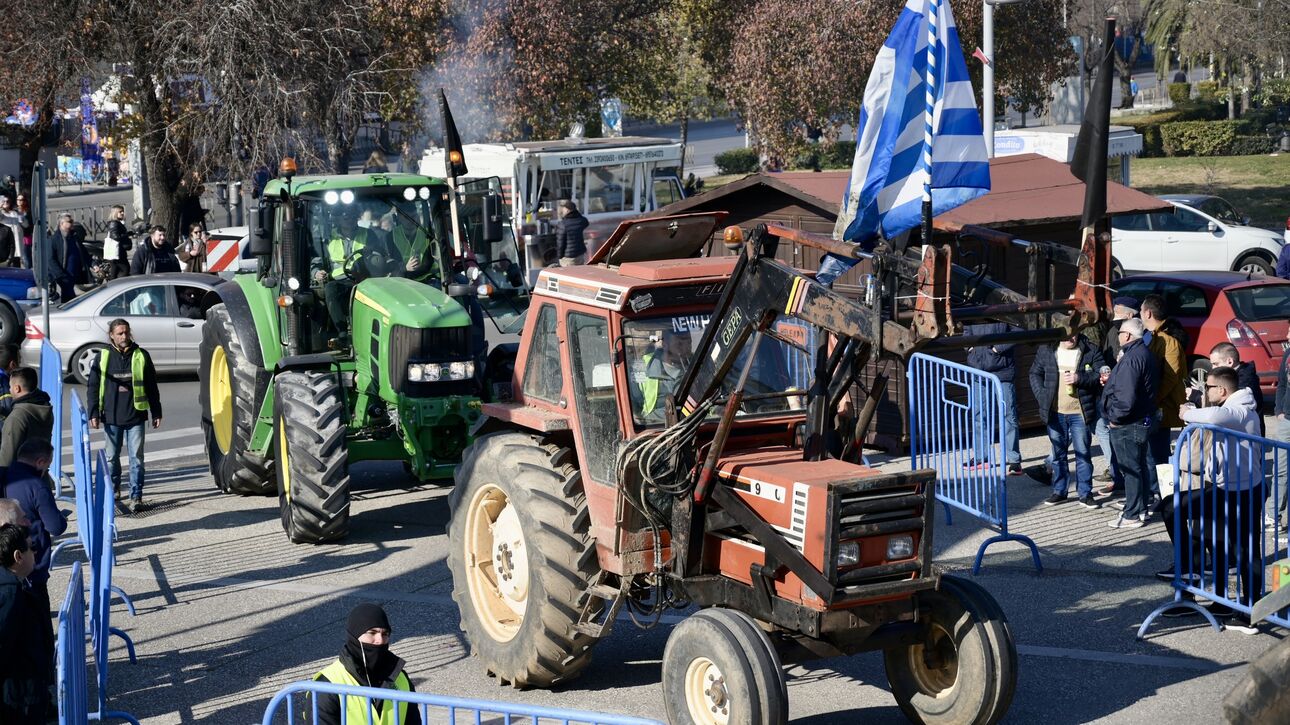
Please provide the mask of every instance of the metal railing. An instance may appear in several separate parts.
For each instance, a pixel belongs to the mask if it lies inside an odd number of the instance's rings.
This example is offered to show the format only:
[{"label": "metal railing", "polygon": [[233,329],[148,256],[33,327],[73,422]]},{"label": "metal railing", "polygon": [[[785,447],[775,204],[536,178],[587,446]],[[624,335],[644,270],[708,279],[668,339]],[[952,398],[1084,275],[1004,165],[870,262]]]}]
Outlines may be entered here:
[{"label": "metal railing", "polygon": [[[303,681],[290,684],[274,695],[265,711],[261,725],[272,725],[283,720],[278,716],[284,713],[287,725],[318,722],[318,693],[341,696],[340,725],[374,725],[379,722],[370,703],[374,699],[383,700],[385,708],[401,702],[418,709],[422,723],[431,723],[430,714],[436,715],[435,723],[443,721],[455,725],[460,717],[471,723],[485,722],[486,717],[496,717],[508,725],[532,724],[593,725],[663,725],[657,721],[641,718],[559,708],[552,708],[375,688],[339,685],[320,681]],[[363,698],[366,714],[365,722],[349,722],[344,704],[344,697]],[[293,695],[304,695],[308,705],[300,710],[301,716],[297,721],[292,699]]]},{"label": "metal railing", "polygon": [[1038,550],[1032,539],[1009,531],[1006,480],[1005,410],[1000,381],[996,375],[917,352],[911,357],[907,368],[911,461],[913,469],[931,468],[937,470],[936,497],[945,507],[947,525],[952,523],[951,509],[956,508],[979,519],[999,532],[979,545],[972,572],[979,573],[985,551],[992,544],[1005,541],[1017,541],[1029,547],[1036,570],[1043,571]]},{"label": "metal railing", "polygon": [[[1140,640],[1152,622],[1166,610],[1192,608],[1217,630],[1224,628],[1210,611],[1196,603],[1196,599],[1208,600],[1249,616],[1257,602],[1268,594],[1267,568],[1272,562],[1287,558],[1279,512],[1286,482],[1285,463],[1290,456],[1290,444],[1215,426],[1192,424],[1183,429],[1171,460],[1174,471],[1172,496],[1166,496],[1161,514],[1171,528],[1173,543],[1173,599],[1150,612],[1136,634]],[[1290,614],[1284,608],[1266,618],[1281,627],[1290,627]]]},{"label": "metal railing", "polygon": [[99,709],[92,713],[89,708],[89,681],[87,667],[86,636],[86,604],[81,563],[76,561],[73,565],[67,592],[59,611],[56,647],[56,673],[58,716],[59,725],[85,725],[91,720],[123,720],[139,725],[138,720],[128,713],[106,710],[104,699],[100,694]]}]

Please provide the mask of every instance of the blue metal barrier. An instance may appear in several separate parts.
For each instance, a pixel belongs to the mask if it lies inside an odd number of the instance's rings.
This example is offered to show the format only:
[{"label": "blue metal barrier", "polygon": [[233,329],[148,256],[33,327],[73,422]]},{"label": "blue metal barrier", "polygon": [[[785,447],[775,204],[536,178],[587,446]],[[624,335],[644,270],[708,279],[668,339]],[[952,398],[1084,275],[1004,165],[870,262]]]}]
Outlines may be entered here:
[{"label": "blue metal barrier", "polygon": [[134,645],[131,638],[119,629],[110,626],[111,593],[119,594],[132,617],[136,614],[132,601],[123,591],[112,585],[112,571],[114,564],[115,506],[108,488],[107,460],[104,451],[98,453],[94,483],[91,487],[91,501],[100,527],[95,533],[92,544],[90,595],[90,625],[96,660],[99,684],[100,710],[105,706],[107,687],[107,667],[110,635],[119,636],[126,645],[130,663],[137,663]]},{"label": "blue metal barrier", "polygon": [[90,720],[122,720],[139,725],[138,720],[128,713],[106,710],[101,696],[98,711],[90,712],[89,706],[86,641],[86,605],[81,563],[74,562],[66,595],[59,611],[58,625],[56,677],[59,718],[59,725],[85,725]]},{"label": "blue metal barrier", "polygon": [[911,356],[907,369],[911,462],[913,469],[930,468],[937,470],[936,498],[945,506],[947,524],[952,524],[951,508],[957,508],[978,518],[1000,532],[981,544],[975,558],[972,574],[979,573],[985,551],[991,544],[1004,541],[1018,541],[1029,547],[1036,570],[1043,571],[1038,549],[1031,538],[1009,532],[1006,484],[1005,414],[999,379],[995,375],[945,360],[918,353]]},{"label": "blue metal barrier", "polygon": [[56,487],[56,494],[59,500],[70,501],[63,493],[64,484],[62,436],[63,432],[63,366],[61,354],[47,339],[42,340],[39,367],[39,387],[51,397],[53,422],[51,438],[53,449],[53,460],[50,468]]},{"label": "blue metal barrier", "polygon": [[[1210,425],[1190,425],[1182,430],[1172,457],[1174,491],[1161,508],[1162,517],[1173,524],[1173,599],[1150,612],[1136,634],[1140,640],[1151,623],[1165,611],[1178,608],[1192,608],[1218,631],[1223,627],[1211,613],[1193,600],[1201,597],[1249,616],[1255,603],[1268,593],[1266,570],[1270,563],[1288,557],[1278,512],[1286,483],[1285,463],[1290,457],[1290,444]],[[1290,610],[1284,609],[1267,617],[1267,621],[1290,629]]]},{"label": "blue metal barrier", "polygon": [[[319,681],[303,681],[290,684],[275,694],[265,711],[261,725],[273,725],[276,716],[284,709],[288,725],[294,725],[297,721],[292,702],[293,694],[331,694],[364,698],[367,709],[366,723],[348,723],[345,708],[341,708],[341,725],[372,725],[374,718],[370,700],[379,699],[391,703],[405,703],[418,709],[423,723],[430,723],[429,714],[447,715],[445,722],[456,723],[458,714],[477,724],[486,716],[499,717],[508,725],[526,722],[536,725],[547,723],[598,725],[663,725],[657,721],[642,718],[598,713],[559,708],[552,708],[443,696],[425,693],[403,692],[386,689],[338,685]],[[302,709],[300,723],[317,723],[317,697],[307,697],[308,707]]]},{"label": "blue metal barrier", "polygon": [[77,390],[71,392],[71,441],[73,466],[72,485],[77,514],[76,538],[65,539],[57,544],[51,552],[50,568],[53,569],[59,553],[68,546],[79,544],[83,547],[87,557],[91,557],[91,541],[97,528],[89,523],[93,520],[93,505],[91,497],[90,448],[88,417],[86,409]]}]

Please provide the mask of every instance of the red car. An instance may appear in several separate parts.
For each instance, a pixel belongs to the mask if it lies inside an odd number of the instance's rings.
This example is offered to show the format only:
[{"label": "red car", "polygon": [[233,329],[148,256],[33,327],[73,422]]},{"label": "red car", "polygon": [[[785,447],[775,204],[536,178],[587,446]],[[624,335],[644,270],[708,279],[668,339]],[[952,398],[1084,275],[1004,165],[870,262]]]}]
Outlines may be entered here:
[{"label": "red car", "polygon": [[1214,271],[1186,271],[1142,274],[1122,278],[1111,283],[1119,294],[1141,299],[1151,294],[1161,295],[1166,300],[1167,314],[1180,322],[1190,339],[1186,352],[1193,371],[1209,368],[1208,355],[1211,348],[1221,342],[1230,342],[1237,347],[1242,361],[1252,362],[1258,372],[1262,389],[1267,395],[1274,391],[1276,374],[1287,346],[1290,327],[1290,280],[1273,277],[1254,277],[1242,272]]}]

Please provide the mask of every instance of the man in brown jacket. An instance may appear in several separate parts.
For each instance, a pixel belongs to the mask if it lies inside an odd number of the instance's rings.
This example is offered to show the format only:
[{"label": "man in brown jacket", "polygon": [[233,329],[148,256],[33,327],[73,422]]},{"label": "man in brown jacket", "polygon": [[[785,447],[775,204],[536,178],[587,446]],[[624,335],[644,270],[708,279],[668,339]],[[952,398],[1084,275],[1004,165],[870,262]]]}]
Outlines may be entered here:
[{"label": "man in brown jacket", "polygon": [[1152,467],[1148,475],[1152,482],[1152,495],[1159,500],[1159,482],[1155,472],[1155,466],[1170,461],[1172,430],[1184,426],[1179,412],[1180,406],[1186,402],[1188,374],[1182,342],[1178,339],[1174,330],[1177,324],[1167,318],[1164,298],[1158,295],[1148,295],[1141,303],[1140,316],[1149,334],[1148,349],[1159,364],[1160,376],[1156,402],[1159,409],[1156,425],[1147,438]]}]

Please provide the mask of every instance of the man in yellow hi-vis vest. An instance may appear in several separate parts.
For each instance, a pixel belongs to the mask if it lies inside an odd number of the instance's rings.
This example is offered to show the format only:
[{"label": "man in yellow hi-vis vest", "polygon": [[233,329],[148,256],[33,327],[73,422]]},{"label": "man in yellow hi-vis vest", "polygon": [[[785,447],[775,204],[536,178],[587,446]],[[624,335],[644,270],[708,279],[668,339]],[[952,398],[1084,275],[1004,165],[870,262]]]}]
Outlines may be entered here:
[{"label": "man in yellow hi-vis vest", "polygon": [[[379,688],[407,692],[415,691],[404,669],[404,661],[389,651],[391,629],[387,615],[379,605],[363,602],[350,611],[346,626],[346,642],[338,658],[315,675],[312,679],[335,684]],[[421,725],[419,710],[405,703],[388,700],[373,700],[369,703],[362,697],[318,694],[316,725],[340,725],[343,707],[346,723],[368,723],[369,710],[373,725]]]},{"label": "man in yellow hi-vis vest", "polygon": [[102,349],[92,361],[87,379],[86,397],[89,407],[88,414],[91,428],[104,428],[109,471],[114,490],[119,495],[121,478],[120,451],[123,442],[127,443],[130,468],[129,489],[129,510],[133,513],[143,509],[142,492],[145,473],[143,455],[144,432],[150,416],[153,429],[158,428],[163,417],[154,367],[149,354],[133,342],[128,321],[114,318],[109,324],[110,348]]},{"label": "man in yellow hi-vis vest", "polygon": [[675,392],[692,352],[691,340],[688,333],[663,330],[661,334],[660,344],[642,355],[640,369],[635,373],[636,391],[634,399],[637,403],[638,419],[648,423],[661,422],[664,418],[664,399]]}]

